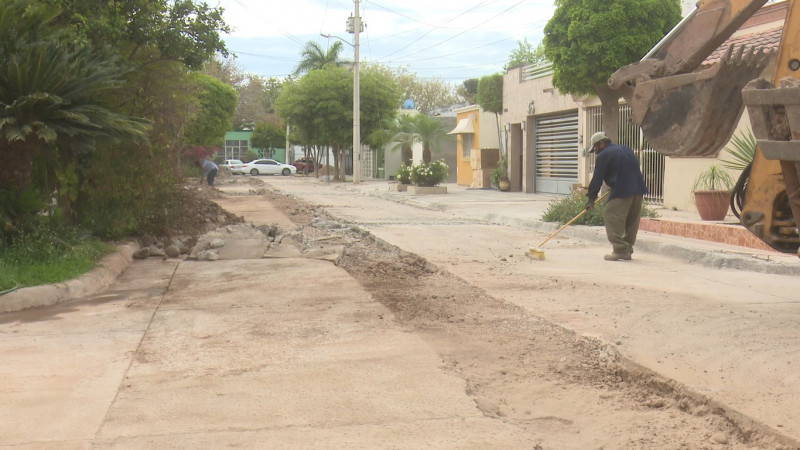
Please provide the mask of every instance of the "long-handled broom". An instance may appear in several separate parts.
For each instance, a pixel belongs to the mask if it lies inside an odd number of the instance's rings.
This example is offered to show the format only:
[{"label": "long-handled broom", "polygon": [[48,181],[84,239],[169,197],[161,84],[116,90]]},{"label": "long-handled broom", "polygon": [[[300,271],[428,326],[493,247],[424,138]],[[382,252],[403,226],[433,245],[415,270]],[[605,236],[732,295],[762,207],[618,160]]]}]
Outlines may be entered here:
[{"label": "long-handled broom", "polygon": [[[534,259],[539,260],[545,260],[545,254],[542,248],[544,244],[554,237],[567,227],[573,223],[587,212],[589,210],[584,209],[577,215],[544,240],[536,247],[531,247],[529,250],[528,255]],[[596,200],[598,201],[602,200],[610,194],[610,190]]]}]

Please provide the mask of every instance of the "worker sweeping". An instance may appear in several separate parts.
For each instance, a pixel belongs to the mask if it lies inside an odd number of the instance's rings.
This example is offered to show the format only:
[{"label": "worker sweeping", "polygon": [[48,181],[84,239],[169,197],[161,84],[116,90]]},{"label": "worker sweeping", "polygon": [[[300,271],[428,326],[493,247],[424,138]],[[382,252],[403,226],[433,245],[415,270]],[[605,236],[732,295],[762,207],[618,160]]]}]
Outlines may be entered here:
[{"label": "worker sweeping", "polygon": [[603,183],[610,187],[610,196],[605,206],[604,221],[607,237],[612,246],[613,252],[603,257],[608,261],[631,260],[638,231],[644,194],[648,192],[640,167],[639,161],[630,147],[613,143],[602,130],[591,136],[589,152],[597,154],[593,175],[588,188],[588,200],[584,211],[588,211],[593,207]]}]

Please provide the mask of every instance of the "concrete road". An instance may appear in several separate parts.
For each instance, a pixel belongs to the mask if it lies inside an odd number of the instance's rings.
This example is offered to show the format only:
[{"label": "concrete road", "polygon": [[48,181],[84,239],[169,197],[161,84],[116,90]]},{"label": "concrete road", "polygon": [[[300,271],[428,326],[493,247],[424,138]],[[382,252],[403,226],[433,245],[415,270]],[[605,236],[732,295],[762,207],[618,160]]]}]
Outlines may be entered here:
[{"label": "concrete road", "polygon": [[[465,380],[441,370],[441,358],[420,338],[399,328],[389,311],[369,296],[348,274],[328,260],[303,258],[285,244],[268,250],[266,259],[247,251],[253,259],[239,259],[230,254],[215,262],[150,259],[135,262],[103,293],[53,306],[0,315],[0,443],[0,447],[17,449],[154,448],[368,448],[532,448],[531,438],[514,427],[484,416],[465,392]],[[266,206],[252,212],[252,220],[292,226],[286,217]],[[313,288],[309,280],[326,280],[322,288]]]},{"label": "concrete road", "polygon": [[[483,414],[466,392],[465,380],[442,368],[442,359],[422,338],[399,327],[389,312],[345,272],[326,259],[303,258],[287,244],[266,252],[242,252],[211,262],[150,259],[133,263],[107,291],[55,306],[0,315],[0,399],[0,447],[27,449],[140,448],[215,448],[232,445],[247,448],[535,448],[532,434]],[[300,177],[260,177],[273,188],[318,205],[340,219],[369,230],[375,236],[421,256],[487,292],[570,329],[612,343],[627,359],[677,381],[712,402],[793,440],[800,439],[800,379],[796,367],[800,353],[800,278],[791,274],[796,260],[730,248],[721,253],[713,246],[657,236],[644,236],[632,262],[608,263],[601,258],[608,250],[600,230],[574,229],[548,243],[546,261],[528,260],[523,254],[553,230],[535,220],[550,198],[480,192],[424,198],[389,194],[386,184],[334,185]],[[261,199],[236,195],[219,201],[256,224],[278,223],[290,230],[293,222]],[[703,264],[722,260],[743,270],[707,268]],[[220,184],[219,188],[232,194],[248,192],[250,187]],[[326,280],[320,289],[309,289],[307,280]]]},{"label": "concrete road", "polygon": [[800,261],[794,256],[642,233],[633,262],[604,262],[603,258],[610,250],[602,228],[571,227],[548,243],[545,262],[523,257],[529,248],[542,241],[556,226],[537,221],[553,196],[510,195],[493,191],[458,191],[443,195],[415,196],[389,191],[387,182],[328,184],[305,178],[268,178],[267,183],[275,189],[315,204],[324,205],[327,212],[367,229],[377,237],[423,257],[493,295],[525,307],[533,313],[582,334],[597,337],[616,346],[630,360],[678,382],[697,393],[779,433],[800,440],[800,294]]}]

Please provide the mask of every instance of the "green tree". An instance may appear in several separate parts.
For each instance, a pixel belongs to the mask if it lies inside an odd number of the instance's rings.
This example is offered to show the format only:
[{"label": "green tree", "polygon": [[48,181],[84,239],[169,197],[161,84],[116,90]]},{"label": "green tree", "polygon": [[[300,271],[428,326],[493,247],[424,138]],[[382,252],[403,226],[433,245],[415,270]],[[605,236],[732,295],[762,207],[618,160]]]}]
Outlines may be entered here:
[{"label": "green tree", "polygon": [[398,85],[392,77],[369,65],[360,72],[360,125],[362,142],[369,142],[369,135],[385,130],[385,123],[393,121],[401,100]]},{"label": "green tree", "polygon": [[269,122],[269,114],[265,106],[266,100],[266,91],[265,80],[261,77],[249,73],[245,78],[245,81],[237,87],[238,98],[238,102],[233,122],[233,127],[238,130],[253,129],[259,123],[265,123]]},{"label": "green tree", "polygon": [[525,37],[522,41],[517,40],[517,48],[512,50],[509,55],[509,59],[505,67],[506,70],[521,65],[538,64],[545,61],[544,48],[543,44],[539,43],[535,48]]},{"label": "green tree", "polygon": [[196,82],[198,91],[196,111],[186,127],[185,142],[191,145],[211,146],[218,145],[223,141],[226,131],[232,130],[233,118],[237,104],[237,95],[235,90],[230,86],[213,77],[199,73],[194,73],[191,78]]},{"label": "green tree", "polygon": [[417,110],[424,114],[432,114],[436,109],[450,106],[458,102],[459,98],[453,85],[437,79],[422,80],[414,73],[409,72],[406,68],[394,68],[372,63],[363,64],[364,70],[371,69],[380,71],[394,80],[397,84],[401,100],[412,99]]},{"label": "green tree", "polygon": [[66,34],[46,27],[57,15],[58,11],[29,0],[17,0],[7,3],[0,11],[0,49],[4,56],[0,64],[0,180],[19,191],[24,190],[29,183],[34,160],[41,152],[46,160],[55,161],[60,158],[65,168],[77,158],[92,152],[99,141],[116,138],[144,138],[147,127],[145,121],[127,116],[112,109],[105,100],[121,83],[122,71],[112,56],[106,53],[95,52],[87,45],[65,43]]},{"label": "green tree", "polygon": [[[285,83],[275,103],[275,108],[279,115],[291,124],[292,132],[302,145],[323,148],[328,147],[333,148],[335,173],[334,179],[341,179],[341,163],[345,149],[350,149],[353,138],[353,117],[352,113],[353,97],[353,75],[348,69],[332,66],[327,66],[318,70],[312,70],[295,82]],[[367,68],[362,74],[360,100],[362,121],[360,129],[365,142],[370,135],[382,128],[386,120],[392,120],[399,102],[396,85],[384,72]]]},{"label": "green tree", "polygon": [[199,70],[218,53],[227,57],[228,51],[219,33],[227,33],[231,30],[222,17],[223,9],[211,7],[206,3],[193,0],[131,0],[107,2],[97,2],[78,0],[42,0],[46,3],[59,5],[65,13],[59,16],[55,25],[68,30],[76,36],[85,36],[95,48],[108,45],[115,49],[123,59],[139,69],[165,61],[175,61],[191,69]]},{"label": "green tree", "polygon": [[[496,120],[496,129],[498,136],[498,143],[502,143],[499,114],[503,113],[503,77],[500,73],[481,77],[478,83],[476,99],[478,104],[484,111],[494,113]],[[501,146],[501,153],[504,153]]]},{"label": "green tree", "polygon": [[326,66],[318,70],[312,70],[295,82],[286,84],[275,103],[275,108],[279,115],[292,124],[292,129],[302,143],[319,147],[329,147],[333,149],[335,170],[334,179],[338,180],[342,178],[340,162],[343,150],[352,140],[352,91],[353,81],[352,74],[346,69],[333,66]]},{"label": "green tree", "polygon": [[[58,205],[63,207],[78,191],[82,197],[75,203],[81,225],[102,235],[112,237],[141,230],[164,228],[171,214],[180,214],[180,209],[171,206],[181,204],[177,174],[180,169],[180,153],[184,131],[189,119],[193,84],[188,75],[190,70],[200,68],[216,54],[228,54],[219,34],[229,30],[222,20],[222,10],[189,0],[131,0],[108,2],[97,2],[78,0],[14,0],[2,3],[1,10],[17,2],[26,5],[25,12],[17,17],[31,17],[36,8],[54,8],[56,14],[49,20],[35,20],[37,36],[56,35],[66,53],[84,47],[91,56],[98,56],[101,48],[117,56],[111,65],[121,71],[115,87],[98,92],[97,103],[117,114],[148,119],[152,126],[147,136],[152,145],[125,138],[113,143],[103,138],[95,140],[92,150],[75,155],[66,150],[69,139],[57,138],[58,160],[35,159],[37,174],[52,174],[51,178],[43,180],[40,184],[53,183],[57,174],[59,194],[69,197]],[[75,83],[72,73],[62,72],[59,76],[62,82]]]},{"label": "green tree", "polygon": [[294,72],[295,76],[315,70],[319,70],[327,66],[343,67],[351,64],[351,62],[341,59],[340,55],[343,48],[342,42],[336,41],[325,50],[316,42],[312,41],[308,41],[303,49],[301,53],[301,60],[296,68]]},{"label": "green tree", "polygon": [[285,130],[281,127],[271,124],[263,123],[257,125],[250,139],[251,146],[255,148],[265,149],[267,152],[266,157],[272,158],[274,154],[274,149],[285,147],[286,137]]},{"label": "green tree", "polygon": [[619,93],[611,90],[607,83],[608,78],[617,69],[640,59],[681,19],[680,0],[555,0],[556,10],[544,29],[544,53],[547,59],[553,63],[553,84],[561,93],[579,95],[592,94],[598,96],[602,104],[603,128],[612,140],[617,141]]},{"label": "green tree", "polygon": [[464,81],[461,86],[457,90],[457,94],[470,104],[475,104],[476,100],[479,78],[472,78]]},{"label": "green tree", "polygon": [[391,128],[392,140],[396,143],[391,150],[401,149],[401,162],[407,166],[411,166],[413,162],[413,145],[416,140],[415,134],[416,124],[416,119],[414,115],[408,114],[399,114],[393,123]]},{"label": "green tree", "polygon": [[432,156],[432,150],[444,139],[449,137],[447,134],[448,130],[444,127],[443,123],[434,117],[419,114],[414,117],[414,127],[411,138],[413,142],[420,142],[423,147],[423,152],[422,156],[424,164],[430,164]]}]

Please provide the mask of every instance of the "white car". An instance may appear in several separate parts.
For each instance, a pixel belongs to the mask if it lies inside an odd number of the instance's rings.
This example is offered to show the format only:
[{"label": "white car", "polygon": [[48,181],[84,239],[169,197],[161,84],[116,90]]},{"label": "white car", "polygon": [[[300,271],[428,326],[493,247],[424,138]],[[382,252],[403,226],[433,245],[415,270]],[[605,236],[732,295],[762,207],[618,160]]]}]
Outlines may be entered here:
[{"label": "white car", "polygon": [[296,173],[296,167],[292,165],[284,164],[271,159],[258,159],[244,164],[242,169],[244,173],[248,173],[252,175],[260,175],[264,174],[275,175],[280,174],[286,176]]},{"label": "white car", "polygon": [[224,168],[228,170],[233,174],[244,174],[243,167],[244,165],[242,161],[237,159],[227,159],[229,160],[224,160],[220,167]]}]

